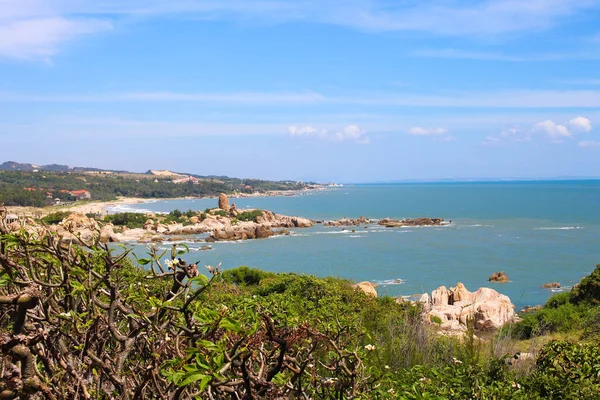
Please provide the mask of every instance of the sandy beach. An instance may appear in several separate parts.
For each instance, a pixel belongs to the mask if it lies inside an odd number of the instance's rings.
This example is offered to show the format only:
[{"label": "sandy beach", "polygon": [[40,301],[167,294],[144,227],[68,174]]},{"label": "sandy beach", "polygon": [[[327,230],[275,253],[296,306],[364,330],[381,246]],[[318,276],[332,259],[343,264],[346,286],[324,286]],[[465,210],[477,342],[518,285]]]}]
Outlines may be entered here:
[{"label": "sandy beach", "polygon": [[[108,209],[115,206],[120,205],[138,204],[153,201],[160,201],[199,198],[197,197],[169,198],[146,198],[124,197],[120,197],[115,200],[107,201],[90,201],[76,202],[71,204],[43,207],[24,207],[8,206],[7,210],[9,214],[15,214],[21,216],[31,216],[39,218],[54,212],[63,211],[68,211],[86,214],[96,214],[105,215],[109,213]],[[307,192],[327,190],[330,188],[324,187],[316,187],[299,191],[294,191],[276,190],[263,193],[236,193],[229,195],[229,198],[254,197],[292,196]],[[216,199],[219,197],[213,196],[200,197],[203,198],[212,198]]]}]

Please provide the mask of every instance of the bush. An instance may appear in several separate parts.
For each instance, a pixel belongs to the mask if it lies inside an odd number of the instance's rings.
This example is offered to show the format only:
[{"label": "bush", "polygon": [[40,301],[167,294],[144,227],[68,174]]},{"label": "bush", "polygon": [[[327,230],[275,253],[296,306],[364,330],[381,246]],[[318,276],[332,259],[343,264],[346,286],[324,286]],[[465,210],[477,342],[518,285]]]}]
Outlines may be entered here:
[{"label": "bush", "polygon": [[214,215],[225,217],[229,216],[228,215],[228,213],[224,210],[218,209],[217,211],[213,210],[212,213]]},{"label": "bush", "polygon": [[251,221],[256,222],[258,217],[262,216],[263,212],[262,211],[257,209],[258,210],[246,211],[242,212],[237,215],[237,220],[242,221]]},{"label": "bush", "polygon": [[240,285],[249,286],[247,285],[255,286],[260,284],[261,280],[267,278],[271,278],[276,276],[276,274],[268,272],[263,271],[255,268],[250,268],[246,266],[240,266],[240,267],[229,270],[224,271],[221,276],[225,282]]},{"label": "bush", "polygon": [[584,302],[593,305],[600,305],[600,263],[590,275],[582,279],[582,281],[572,289],[572,302],[576,303],[576,304]]},{"label": "bush", "polygon": [[112,214],[105,216],[104,221],[113,224],[117,226],[126,226],[131,229],[138,228],[142,228],[147,219],[147,218],[144,214],[138,213],[127,212],[125,213],[120,213]]},{"label": "bush", "polygon": [[57,224],[67,217],[71,214],[71,212],[65,211],[58,211],[60,212],[55,212],[47,215],[47,216],[41,218],[41,220],[45,223],[49,225]]}]

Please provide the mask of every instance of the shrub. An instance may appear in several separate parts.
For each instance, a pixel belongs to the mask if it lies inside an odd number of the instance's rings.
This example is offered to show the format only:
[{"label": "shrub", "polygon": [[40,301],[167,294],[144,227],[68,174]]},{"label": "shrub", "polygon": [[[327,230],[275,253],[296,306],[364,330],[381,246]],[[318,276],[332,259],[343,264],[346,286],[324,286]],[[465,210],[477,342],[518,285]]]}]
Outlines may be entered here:
[{"label": "shrub", "polygon": [[214,215],[222,216],[223,217],[227,217],[228,215],[228,213],[224,210],[219,209],[217,210],[213,210],[212,213]]},{"label": "shrub", "polygon": [[600,305],[600,263],[590,275],[582,279],[582,281],[572,289],[572,301],[577,304],[578,303],[585,302],[594,305]]},{"label": "shrub", "polygon": [[238,285],[250,285],[254,286],[259,285],[262,279],[275,277],[276,274],[268,272],[263,271],[255,268],[250,268],[246,266],[240,266],[240,267],[229,270],[224,271],[221,275],[224,281],[228,283],[232,283]]},{"label": "shrub", "polygon": [[136,228],[142,228],[147,219],[147,218],[144,214],[138,213],[127,212],[125,213],[120,213],[112,214],[105,216],[104,221],[107,222],[112,223],[117,226],[126,226],[131,229]]},{"label": "shrub", "polygon": [[263,212],[262,211],[257,209],[258,210],[246,211],[242,212],[238,214],[236,218],[240,221],[251,221],[256,222],[258,217],[262,216]]},{"label": "shrub", "polygon": [[49,225],[57,224],[67,217],[71,214],[71,212],[65,211],[58,211],[60,212],[56,212],[49,214],[41,219],[43,222]]}]

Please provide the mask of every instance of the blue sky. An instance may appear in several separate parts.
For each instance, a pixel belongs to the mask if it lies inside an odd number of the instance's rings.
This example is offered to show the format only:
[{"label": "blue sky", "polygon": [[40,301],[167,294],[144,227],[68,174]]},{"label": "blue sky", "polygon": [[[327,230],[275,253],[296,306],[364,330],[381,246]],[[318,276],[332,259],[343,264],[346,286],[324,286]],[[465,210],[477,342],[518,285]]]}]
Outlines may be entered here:
[{"label": "blue sky", "polygon": [[192,0],[180,1],[0,0],[0,139],[3,155],[0,160],[146,171],[150,168],[245,177],[353,182],[450,178],[499,178],[600,177],[600,0],[479,0],[254,0],[236,1]]}]

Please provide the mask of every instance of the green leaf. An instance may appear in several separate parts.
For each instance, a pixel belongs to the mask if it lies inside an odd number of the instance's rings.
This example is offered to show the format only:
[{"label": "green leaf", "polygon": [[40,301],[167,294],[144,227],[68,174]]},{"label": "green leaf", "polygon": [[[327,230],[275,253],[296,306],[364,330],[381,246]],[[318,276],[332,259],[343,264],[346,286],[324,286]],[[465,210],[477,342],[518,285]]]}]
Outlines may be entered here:
[{"label": "green leaf", "polygon": [[151,259],[145,258],[140,258],[142,259],[138,259],[137,262],[141,265],[146,265],[151,263],[152,261]]},{"label": "green leaf", "polygon": [[186,377],[182,382],[177,385],[180,386],[185,386],[195,382],[199,380],[202,380],[208,377],[210,381],[210,376],[197,372]]},{"label": "green leaf", "polygon": [[236,332],[240,332],[241,330],[240,324],[236,322],[229,318],[224,318],[219,322],[219,327],[230,331]]}]

